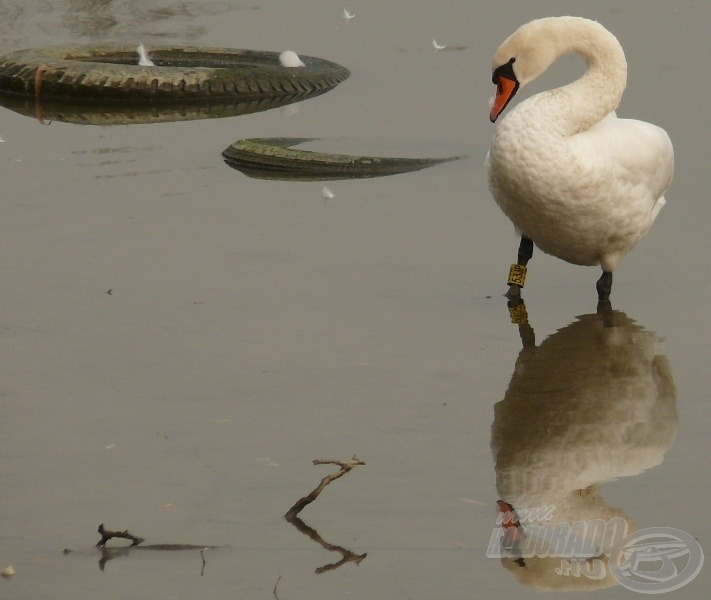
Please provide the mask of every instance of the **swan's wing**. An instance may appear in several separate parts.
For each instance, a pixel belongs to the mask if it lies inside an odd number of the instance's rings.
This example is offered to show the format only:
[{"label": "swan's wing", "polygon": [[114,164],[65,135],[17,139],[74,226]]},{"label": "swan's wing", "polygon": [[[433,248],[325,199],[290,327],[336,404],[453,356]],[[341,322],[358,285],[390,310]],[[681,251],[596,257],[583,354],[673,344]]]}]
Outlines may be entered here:
[{"label": "swan's wing", "polygon": [[649,208],[658,212],[664,202],[663,197],[672,180],[674,168],[674,156],[672,144],[666,132],[657,126],[642,121],[626,119],[619,119],[612,113],[588,130],[575,135],[571,140],[577,146],[577,150],[606,163],[608,173],[621,187],[629,189],[632,196],[636,196],[637,201],[649,203]]}]

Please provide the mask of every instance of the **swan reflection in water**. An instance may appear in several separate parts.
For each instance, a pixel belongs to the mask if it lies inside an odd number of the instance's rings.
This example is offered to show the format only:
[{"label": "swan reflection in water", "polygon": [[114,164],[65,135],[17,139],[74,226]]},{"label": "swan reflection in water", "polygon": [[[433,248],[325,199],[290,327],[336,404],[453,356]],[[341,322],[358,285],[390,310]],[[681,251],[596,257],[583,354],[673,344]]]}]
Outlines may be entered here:
[{"label": "swan reflection in water", "polygon": [[[671,446],[677,429],[676,393],[668,360],[661,353],[661,339],[632,320],[624,312],[601,309],[600,314],[583,315],[536,346],[532,329],[526,322],[519,325],[523,345],[504,399],[495,405],[491,445],[494,459],[501,525],[489,546],[495,545],[504,567],[512,572],[521,583],[541,589],[592,589],[613,586],[616,582],[609,570],[608,545],[636,529],[624,510],[608,506],[598,490],[599,484],[621,477],[632,476],[661,463],[666,450]],[[559,543],[542,532],[551,527],[565,528],[581,521],[602,525],[578,531],[573,546],[588,548],[587,560],[562,562]]]}]

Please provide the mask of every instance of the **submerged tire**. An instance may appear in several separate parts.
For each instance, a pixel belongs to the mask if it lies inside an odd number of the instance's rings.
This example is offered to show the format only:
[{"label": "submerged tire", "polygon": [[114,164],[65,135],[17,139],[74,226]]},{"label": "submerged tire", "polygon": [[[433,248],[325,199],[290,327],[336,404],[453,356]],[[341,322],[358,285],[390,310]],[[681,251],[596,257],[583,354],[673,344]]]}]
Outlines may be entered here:
[{"label": "submerged tire", "polygon": [[32,97],[11,95],[0,93],[0,106],[25,116],[35,118],[40,121],[57,121],[81,125],[107,126],[118,125],[150,124],[179,121],[232,117],[274,109],[314,97],[327,91],[322,90],[317,92],[275,97],[240,98],[226,98],[191,100],[141,102],[137,101],[123,102],[78,101],[67,99],[47,99],[37,100]]},{"label": "submerged tire", "polygon": [[439,158],[408,158],[365,156],[325,153],[295,149],[291,147],[304,142],[314,141],[314,138],[251,138],[237,141],[223,151],[223,158],[229,166],[252,178],[284,180],[317,181],[344,179],[369,178],[416,171],[442,163],[457,160],[463,157],[458,156]]},{"label": "submerged tire", "polygon": [[82,46],[48,47],[17,51],[0,57],[0,93],[44,99],[98,100],[146,100],[213,100],[223,98],[269,98],[297,95],[314,95],[335,87],[351,74],[346,68],[327,60],[306,56],[300,56],[306,66],[293,68],[282,67],[277,52],[197,47],[155,46],[149,48],[150,57],[155,66],[138,66],[138,54],[134,46],[102,46]]}]

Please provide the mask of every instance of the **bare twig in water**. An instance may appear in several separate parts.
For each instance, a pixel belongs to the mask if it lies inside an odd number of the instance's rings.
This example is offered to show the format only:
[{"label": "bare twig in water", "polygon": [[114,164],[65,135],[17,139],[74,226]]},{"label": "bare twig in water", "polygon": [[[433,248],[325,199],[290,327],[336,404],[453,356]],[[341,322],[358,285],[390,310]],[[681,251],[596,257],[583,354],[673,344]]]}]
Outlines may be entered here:
[{"label": "bare twig in water", "polygon": [[327,459],[317,459],[312,461],[314,465],[329,464],[333,464],[339,466],[340,470],[323,478],[317,487],[306,496],[298,500],[289,510],[284,517],[289,521],[296,517],[301,510],[316,499],[328,484],[344,475],[356,466],[366,464],[355,456],[349,461],[345,462]]},{"label": "bare twig in water", "polygon": [[279,583],[281,579],[281,575],[279,575],[277,579],[273,590],[273,594],[276,599],[279,600],[277,594],[277,588]]},{"label": "bare twig in water", "polygon": [[50,68],[45,64],[41,64],[38,68],[35,74],[35,90],[34,88],[35,95],[35,99],[39,98],[41,92],[42,80],[44,73]]},{"label": "bare twig in water", "polygon": [[[145,551],[175,552],[180,551],[200,551],[202,559],[202,566],[201,575],[203,575],[207,563],[204,554],[206,550],[219,548],[222,546],[199,544],[143,544],[144,538],[133,535],[126,530],[122,531],[114,531],[106,529],[103,523],[97,529],[103,538],[95,545],[100,549],[101,557],[99,561],[99,568],[103,571],[106,563],[114,558],[128,556],[130,552]],[[106,543],[113,538],[127,539],[133,542],[129,545],[120,546],[107,546]],[[63,554],[83,554],[86,552],[72,550],[64,547]]]},{"label": "bare twig in water", "polygon": [[348,562],[353,562],[357,565],[366,558],[367,554],[356,554],[342,547],[328,543],[319,535],[317,531],[306,525],[297,515],[305,507],[316,499],[328,484],[344,475],[355,467],[366,464],[354,455],[350,461],[322,460],[318,459],[312,461],[314,465],[331,464],[339,466],[340,470],[324,477],[316,488],[311,492],[297,501],[286,514],[285,518],[299,530],[327,550],[338,552],[343,557],[340,561],[320,567],[315,570],[317,574],[335,569]]},{"label": "bare twig in water", "polygon": [[127,530],[123,531],[115,531],[107,530],[102,522],[97,530],[103,538],[95,545],[98,547],[104,547],[107,541],[113,538],[117,538],[128,539],[132,541],[131,546],[136,546],[142,543],[145,539],[130,534]]}]

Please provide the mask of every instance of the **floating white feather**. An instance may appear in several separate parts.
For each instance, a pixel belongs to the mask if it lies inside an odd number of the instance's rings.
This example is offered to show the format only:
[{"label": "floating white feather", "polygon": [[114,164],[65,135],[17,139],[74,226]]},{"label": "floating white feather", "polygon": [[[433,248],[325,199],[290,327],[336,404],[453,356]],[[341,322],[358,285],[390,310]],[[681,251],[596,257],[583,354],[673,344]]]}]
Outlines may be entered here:
[{"label": "floating white feather", "polygon": [[16,572],[15,568],[11,565],[10,565],[6,567],[1,571],[0,570],[0,575],[4,578],[10,578],[16,574]]},{"label": "floating white feather", "polygon": [[334,193],[331,189],[327,187],[323,187],[322,192],[322,197],[329,200],[335,198],[335,194]]},{"label": "floating white feather", "polygon": [[447,47],[445,46],[447,45],[441,45],[436,42],[435,38],[433,38],[432,41],[435,51],[441,50]]},{"label": "floating white feather", "polygon": [[353,19],[355,16],[355,14],[348,11],[346,7],[344,7],[343,12],[343,17],[344,19],[349,20]]},{"label": "floating white feather", "polygon": [[151,61],[145,48],[141,42],[137,48],[137,52],[139,56],[138,66],[155,66],[153,62]]},{"label": "floating white feather", "polygon": [[290,50],[286,50],[279,55],[279,59],[282,66],[290,68],[301,67],[306,66],[296,53]]}]

